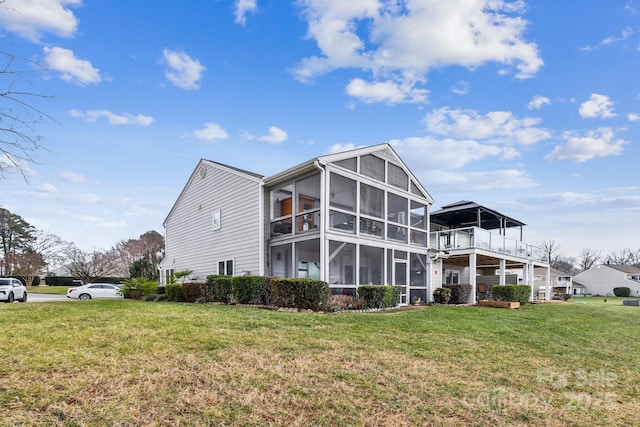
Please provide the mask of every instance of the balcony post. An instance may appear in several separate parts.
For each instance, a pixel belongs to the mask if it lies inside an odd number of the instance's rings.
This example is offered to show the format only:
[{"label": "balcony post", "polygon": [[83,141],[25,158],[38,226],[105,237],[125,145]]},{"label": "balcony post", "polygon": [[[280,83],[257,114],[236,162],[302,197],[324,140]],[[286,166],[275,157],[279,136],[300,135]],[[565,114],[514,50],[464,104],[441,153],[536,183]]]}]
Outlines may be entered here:
[{"label": "balcony post", "polygon": [[477,303],[477,287],[476,283],[477,271],[477,262],[475,253],[471,253],[469,256],[469,280],[471,287],[471,299],[470,303],[474,305]]}]

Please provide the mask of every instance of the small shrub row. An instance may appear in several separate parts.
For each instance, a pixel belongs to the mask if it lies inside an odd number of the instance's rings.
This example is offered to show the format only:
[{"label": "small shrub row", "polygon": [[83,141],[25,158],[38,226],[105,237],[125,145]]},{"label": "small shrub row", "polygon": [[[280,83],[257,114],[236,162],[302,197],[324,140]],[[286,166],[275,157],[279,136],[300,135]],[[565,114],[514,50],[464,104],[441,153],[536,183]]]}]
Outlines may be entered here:
[{"label": "small shrub row", "polygon": [[125,298],[134,299],[144,299],[148,295],[156,292],[158,285],[157,281],[148,280],[147,278],[131,278],[123,282],[124,287],[122,292]]},{"label": "small shrub row", "polygon": [[366,308],[388,308],[397,306],[400,301],[400,287],[398,287],[387,285],[371,285],[367,286],[362,286],[358,288],[358,296],[363,299]]},{"label": "small shrub row", "polygon": [[521,306],[525,304],[529,301],[531,294],[531,287],[524,285],[496,285],[491,287],[491,293],[494,300],[503,301],[520,302]]},{"label": "small shrub row", "polygon": [[464,304],[469,302],[469,297],[471,293],[472,288],[470,284],[446,284],[441,287],[446,288],[451,290],[449,304]]},{"label": "small shrub row", "polygon": [[266,301],[271,304],[281,307],[294,307],[300,309],[322,310],[328,308],[330,293],[330,289],[327,283],[319,280],[299,278],[270,278],[266,296]]},{"label": "small shrub row", "polygon": [[182,284],[171,283],[166,285],[165,286],[165,293],[168,301],[177,302],[184,302],[185,300]]},{"label": "small shrub row", "polygon": [[182,284],[183,295],[186,302],[193,303],[197,300],[201,298],[206,297],[206,284],[199,282],[189,282]]},{"label": "small shrub row", "polygon": [[231,301],[232,293],[232,286],[231,282],[232,276],[216,275],[209,275],[206,279],[206,294],[211,297],[214,301],[221,302],[227,304]]}]

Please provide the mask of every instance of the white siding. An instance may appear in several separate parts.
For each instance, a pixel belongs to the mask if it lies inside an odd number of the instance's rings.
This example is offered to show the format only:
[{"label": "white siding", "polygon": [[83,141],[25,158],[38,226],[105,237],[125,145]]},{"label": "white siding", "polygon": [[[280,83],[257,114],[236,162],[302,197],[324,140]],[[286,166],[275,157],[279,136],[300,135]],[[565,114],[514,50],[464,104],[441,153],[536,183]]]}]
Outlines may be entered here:
[{"label": "white siding", "polygon": [[613,288],[618,287],[629,287],[631,291],[630,296],[640,296],[640,282],[633,281],[625,278],[625,273],[608,267],[604,265],[600,265],[592,268],[573,277],[573,281],[579,283],[585,287],[585,293],[604,296],[613,295]]},{"label": "white siding", "polygon": [[[246,271],[253,275],[260,274],[261,221],[260,214],[260,197],[261,185],[257,180],[216,164],[203,161],[194,172],[175,205],[165,223],[166,235],[166,255],[163,265],[163,272],[170,269],[176,271],[193,270],[193,276],[199,281],[205,281],[208,274],[218,274],[218,261],[234,260],[234,274],[239,275]],[[212,225],[212,213],[219,208],[221,215],[221,228],[214,231]],[[206,165],[207,174],[202,178],[198,170]]]}]

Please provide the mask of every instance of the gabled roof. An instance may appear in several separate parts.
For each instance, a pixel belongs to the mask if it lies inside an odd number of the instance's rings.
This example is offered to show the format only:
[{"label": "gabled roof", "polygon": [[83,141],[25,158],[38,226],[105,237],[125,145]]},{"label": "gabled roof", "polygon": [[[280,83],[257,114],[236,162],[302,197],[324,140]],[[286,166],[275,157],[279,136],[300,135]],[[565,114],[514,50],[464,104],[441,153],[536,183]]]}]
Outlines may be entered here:
[{"label": "gabled roof", "polygon": [[608,267],[626,274],[629,274],[640,275],[640,268],[633,266],[627,265],[607,264],[603,264],[603,266]]},{"label": "gabled roof", "polygon": [[263,176],[255,173],[221,163],[205,159],[200,159],[182,190],[180,194],[177,198],[168,214],[163,222],[163,226],[164,226],[183,197],[187,188],[188,188],[190,184],[198,174],[203,174],[200,176],[205,176],[207,167],[212,167],[225,170],[234,174],[241,175],[258,183],[262,183]]},{"label": "gabled roof", "polygon": [[265,185],[271,185],[278,182],[286,180],[307,170],[311,171],[321,165],[332,163],[358,156],[370,154],[376,155],[381,158],[388,160],[400,167],[405,171],[410,178],[410,182],[415,184],[431,203],[433,203],[433,199],[429,193],[401,159],[389,143],[385,143],[371,146],[358,148],[340,152],[318,156],[298,165],[264,179]]},{"label": "gabled roof", "polygon": [[433,223],[453,228],[460,228],[474,226],[489,230],[522,226],[527,225],[522,222],[494,210],[471,201],[461,201],[444,206],[442,209],[431,213],[430,217]]}]

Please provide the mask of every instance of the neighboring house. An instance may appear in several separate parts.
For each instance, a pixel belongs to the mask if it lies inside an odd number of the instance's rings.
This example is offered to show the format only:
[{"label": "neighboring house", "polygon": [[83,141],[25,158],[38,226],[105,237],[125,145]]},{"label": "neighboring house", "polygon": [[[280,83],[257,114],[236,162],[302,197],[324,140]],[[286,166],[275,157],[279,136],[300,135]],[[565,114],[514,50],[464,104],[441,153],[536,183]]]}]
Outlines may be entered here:
[{"label": "neighboring house", "polygon": [[[583,287],[579,286],[574,288],[572,281],[572,276],[569,274],[553,268],[551,268],[549,278],[550,284],[552,291],[551,296],[572,295],[580,295],[583,291]],[[545,299],[547,286],[546,283],[546,269],[542,268],[534,268],[534,294],[537,293],[539,299]]]},{"label": "neighboring house", "polygon": [[613,295],[613,288],[618,287],[628,287],[631,291],[630,296],[640,296],[640,268],[624,265],[602,264],[580,273],[573,277],[573,281],[574,285],[580,285],[584,287],[584,293],[594,295],[608,296]]},{"label": "neighboring house", "polygon": [[[387,284],[401,287],[401,304],[406,304],[415,298],[431,302],[433,289],[442,285],[442,258],[448,256],[436,243],[439,237],[430,233],[429,208],[434,201],[388,143],[318,157],[269,177],[265,177],[208,160],[200,161],[164,222],[166,254],[162,265],[164,284],[173,272],[192,269],[192,277],[203,282],[208,274],[242,275],[246,274],[279,277],[304,277],[325,280],[334,293],[356,294],[357,286]],[[498,248],[486,248],[478,256],[493,254],[496,264],[501,258],[518,259],[521,264],[534,261],[509,254],[493,253]],[[476,275],[470,275],[469,284]],[[485,264],[477,262],[479,268]]]}]

